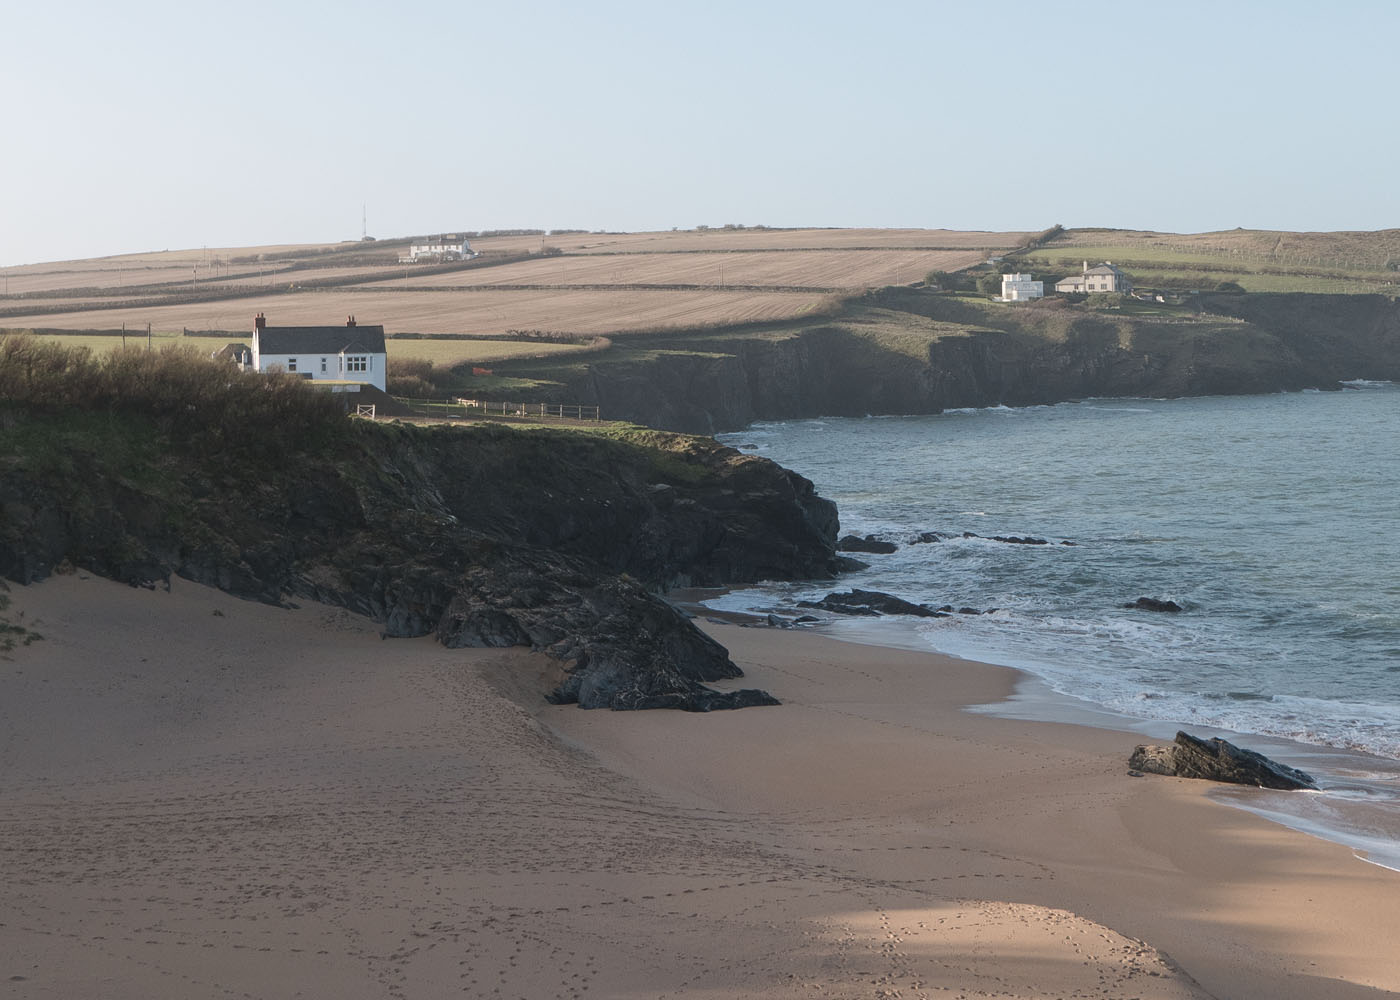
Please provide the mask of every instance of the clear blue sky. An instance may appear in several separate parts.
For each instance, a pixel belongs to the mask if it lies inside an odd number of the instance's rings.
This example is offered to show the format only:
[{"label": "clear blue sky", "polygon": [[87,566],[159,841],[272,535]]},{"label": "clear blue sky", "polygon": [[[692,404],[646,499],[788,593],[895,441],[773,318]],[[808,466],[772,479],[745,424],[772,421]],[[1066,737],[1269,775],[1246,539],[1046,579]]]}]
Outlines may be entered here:
[{"label": "clear blue sky", "polygon": [[1239,227],[1297,230],[1376,229],[1400,226],[1394,49],[1400,34],[1400,4],[1380,0],[1132,3],[756,2],[438,2],[88,2],[11,4],[0,17],[4,144],[0,165],[0,265],[146,250],[358,239],[364,203],[372,236],[511,227],[640,230],[714,224],[1040,229],[1054,223],[1192,232]]}]

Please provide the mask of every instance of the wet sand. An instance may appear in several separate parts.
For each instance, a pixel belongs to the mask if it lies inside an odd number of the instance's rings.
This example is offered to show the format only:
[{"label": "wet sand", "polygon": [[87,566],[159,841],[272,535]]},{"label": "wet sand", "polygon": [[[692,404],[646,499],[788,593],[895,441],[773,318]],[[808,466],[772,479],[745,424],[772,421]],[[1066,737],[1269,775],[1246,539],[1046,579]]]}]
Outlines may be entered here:
[{"label": "wet sand", "polygon": [[767,688],[784,706],[707,715],[587,712],[542,703],[553,662],[522,651],[451,651],[425,639],[382,641],[374,624],[333,608],[268,609],[178,580],[169,594],[69,576],[9,594],[44,640],[0,657],[0,980],[14,997],[959,997],[1375,997],[1400,988],[1400,875],[1357,860],[1349,851],[1209,800],[1203,782],[1127,776],[1124,762],[1137,736],[1098,729],[993,718],[960,710],[1007,694],[1013,672],[927,654],[848,644],[808,634],[708,625],[750,675],[736,685]]}]

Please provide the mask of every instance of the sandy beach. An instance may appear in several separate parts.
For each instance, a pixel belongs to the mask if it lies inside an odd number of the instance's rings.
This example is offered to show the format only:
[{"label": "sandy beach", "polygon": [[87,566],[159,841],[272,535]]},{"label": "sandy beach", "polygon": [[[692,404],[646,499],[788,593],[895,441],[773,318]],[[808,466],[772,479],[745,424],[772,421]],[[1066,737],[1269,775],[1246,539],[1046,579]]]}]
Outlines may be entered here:
[{"label": "sandy beach", "polygon": [[817,635],[706,624],[749,675],[734,685],[767,688],[783,706],[714,714],[589,712],[545,704],[540,695],[557,664],[525,651],[448,651],[430,640],[382,640],[374,623],[334,608],[271,609],[176,579],[170,592],[138,590],[74,574],[10,592],[10,616],[45,637],[0,658],[0,984],[18,998],[786,998],[843,997],[1363,998],[1400,990],[1400,874],[1360,861],[1349,851],[1209,800],[1205,783],[1126,774],[1133,734],[965,713],[1012,690],[1012,671],[928,654],[843,643]]}]

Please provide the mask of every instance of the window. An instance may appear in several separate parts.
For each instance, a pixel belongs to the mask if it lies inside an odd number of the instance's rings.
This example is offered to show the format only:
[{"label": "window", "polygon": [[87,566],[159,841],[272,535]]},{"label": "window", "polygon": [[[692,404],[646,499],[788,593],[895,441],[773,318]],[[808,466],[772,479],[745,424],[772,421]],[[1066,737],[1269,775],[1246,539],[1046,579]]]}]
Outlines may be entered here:
[{"label": "window", "polygon": [[327,358],[323,357],[320,360],[320,370],[323,375],[327,372]]},{"label": "window", "polygon": [[368,360],[367,356],[348,356],[346,359],[346,367],[348,372],[363,372],[367,371],[368,365]]},{"label": "window", "polygon": [[287,366],[287,372],[297,372],[297,358],[289,358]]}]

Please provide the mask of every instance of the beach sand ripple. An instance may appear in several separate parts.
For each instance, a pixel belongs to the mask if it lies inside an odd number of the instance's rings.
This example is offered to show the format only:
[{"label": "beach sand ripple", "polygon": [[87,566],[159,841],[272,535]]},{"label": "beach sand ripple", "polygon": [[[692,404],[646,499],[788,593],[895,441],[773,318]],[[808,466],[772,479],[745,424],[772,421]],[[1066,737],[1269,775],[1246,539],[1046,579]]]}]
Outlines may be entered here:
[{"label": "beach sand ripple", "polygon": [[[166,594],[70,575],[10,594],[44,640],[0,659],[0,981],[21,998],[432,997],[596,998],[1023,997],[1181,998],[1215,996],[1361,996],[1400,985],[1393,956],[1369,957],[1335,898],[1368,905],[1397,883],[1339,850],[1211,803],[1170,778],[1149,789],[1099,752],[1113,734],[969,716],[955,706],[1006,690],[1009,675],[932,657],[718,627],[750,677],[785,695],[785,707],[716,714],[588,712],[543,704],[535,680],[551,667],[525,651],[446,650],[428,640],[382,641],[374,624],[334,608],[265,608],[178,580]],[[1308,866],[1292,881],[1241,869],[1226,886],[1232,844],[1245,842]],[[1206,824],[1226,847],[1206,865],[1171,846],[1167,815]],[[1307,939],[1282,909],[1304,891],[1339,922]]]}]

